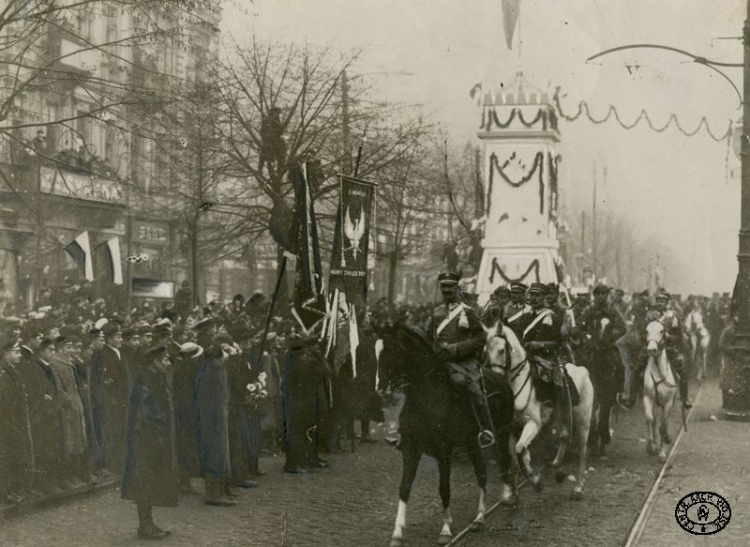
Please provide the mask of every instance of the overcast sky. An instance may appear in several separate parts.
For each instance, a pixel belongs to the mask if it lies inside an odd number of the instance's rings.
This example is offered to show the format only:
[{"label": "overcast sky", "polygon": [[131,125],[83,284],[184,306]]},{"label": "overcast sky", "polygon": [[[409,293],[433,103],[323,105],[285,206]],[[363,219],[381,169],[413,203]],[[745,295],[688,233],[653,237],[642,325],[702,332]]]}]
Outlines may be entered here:
[{"label": "overcast sky", "polygon": [[[562,108],[571,115],[582,98],[591,105],[593,116],[602,117],[613,103],[624,122],[632,123],[644,107],[656,125],[663,125],[673,113],[684,127],[692,130],[705,115],[716,135],[725,133],[729,121],[742,118],[736,91],[717,74],[673,53],[643,50],[614,54],[587,65],[585,59],[607,48],[634,43],[656,43],[677,47],[716,61],[742,62],[741,41],[721,38],[740,37],[747,4],[741,0],[521,0],[521,15],[512,51],[505,44],[500,0],[255,0],[243,13],[233,8],[225,11],[224,26],[239,42],[252,37],[327,46],[343,51],[365,47],[359,70],[390,73],[378,81],[378,92],[384,99],[421,104],[431,119],[444,125],[455,145],[475,139],[481,113],[468,94],[473,85],[481,82],[486,91],[510,85],[521,69],[529,86],[552,93],[557,85],[566,93]],[[681,266],[666,272],[667,290],[684,293],[730,291],[736,275],[737,232],[739,228],[739,178],[726,176],[739,162],[725,144],[712,141],[703,131],[688,139],[673,128],[659,134],[642,125],[627,131],[613,120],[598,126],[582,119],[561,125],[561,193],[568,204],[591,203],[592,164],[607,168],[607,180],[599,185],[600,207],[628,215],[644,233],[658,234],[673,251]],[[741,90],[742,69],[728,68],[726,72]]]}]

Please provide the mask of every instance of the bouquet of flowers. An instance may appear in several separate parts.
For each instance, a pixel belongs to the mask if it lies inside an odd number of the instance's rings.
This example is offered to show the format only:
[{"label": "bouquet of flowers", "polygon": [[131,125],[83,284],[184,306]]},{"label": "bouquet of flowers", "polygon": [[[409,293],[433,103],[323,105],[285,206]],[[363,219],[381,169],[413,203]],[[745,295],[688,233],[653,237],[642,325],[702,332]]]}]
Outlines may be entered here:
[{"label": "bouquet of flowers", "polygon": [[249,393],[249,401],[251,409],[253,412],[261,415],[267,412],[269,404],[269,395],[266,388],[267,380],[267,375],[265,372],[261,372],[255,382],[247,384],[246,388]]}]

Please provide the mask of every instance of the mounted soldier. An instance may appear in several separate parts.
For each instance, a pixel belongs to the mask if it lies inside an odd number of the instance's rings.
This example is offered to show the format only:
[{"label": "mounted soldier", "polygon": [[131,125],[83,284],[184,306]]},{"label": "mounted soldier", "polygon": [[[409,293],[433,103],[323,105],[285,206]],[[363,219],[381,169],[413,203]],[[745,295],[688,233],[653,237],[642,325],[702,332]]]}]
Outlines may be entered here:
[{"label": "mounted soldier", "polygon": [[626,332],[626,325],[620,313],[608,301],[610,287],[599,285],[593,290],[594,302],[582,314],[579,321],[579,328],[583,336],[583,348],[584,364],[589,371],[594,387],[595,399],[594,408],[599,407],[597,428],[590,435],[598,441],[595,448],[604,456],[605,447],[611,440],[609,421],[610,409],[616,402],[617,393],[623,388],[622,363],[616,343]]},{"label": "mounted soldier", "polygon": [[522,339],[523,329],[521,318],[526,314],[530,313],[531,309],[526,302],[526,295],[528,287],[524,284],[519,282],[512,282],[510,288],[510,301],[506,306],[504,312],[505,323],[512,329],[519,339]]},{"label": "mounted soldier", "polygon": [[[652,321],[659,321],[664,325],[665,329],[666,346],[667,356],[674,371],[679,377],[679,394],[684,408],[691,408],[693,403],[688,394],[688,387],[687,369],[684,358],[684,341],[682,328],[683,322],[678,312],[669,307],[671,296],[663,290],[656,294],[656,308],[639,315],[638,321],[634,323],[633,327],[640,336],[641,340],[645,340],[645,327]],[[643,374],[647,361],[646,351],[641,347],[639,358],[632,362],[639,369],[631,374],[635,388],[631,388],[630,397],[627,406],[632,407],[637,396],[638,391],[637,387],[643,385]]]},{"label": "mounted soldier", "polygon": [[503,285],[495,289],[490,296],[489,302],[482,315],[482,323],[487,327],[493,326],[496,322],[504,320],[504,314],[506,306],[510,303],[511,293],[509,288]]},{"label": "mounted soldier", "polygon": [[[545,306],[545,297],[547,293],[547,287],[541,283],[532,283],[528,290],[529,311],[523,314],[518,321],[521,333],[521,339],[532,362],[536,364],[539,371],[545,371],[550,379],[554,388],[555,412],[556,421],[558,425],[557,430],[561,439],[569,437],[569,432],[567,423],[571,412],[570,401],[565,378],[564,365],[561,361],[562,325],[562,319],[553,311]],[[516,330],[513,325],[509,324],[510,329]]]},{"label": "mounted soldier", "polygon": [[451,368],[451,379],[456,385],[466,388],[471,395],[472,406],[480,429],[479,440],[482,445],[492,444],[494,438],[491,429],[485,397],[481,384],[480,358],[485,342],[485,333],[477,313],[474,309],[460,301],[458,284],[460,279],[460,274],[453,272],[444,272],[439,275],[438,280],[443,302],[434,309],[428,332],[437,356]]}]

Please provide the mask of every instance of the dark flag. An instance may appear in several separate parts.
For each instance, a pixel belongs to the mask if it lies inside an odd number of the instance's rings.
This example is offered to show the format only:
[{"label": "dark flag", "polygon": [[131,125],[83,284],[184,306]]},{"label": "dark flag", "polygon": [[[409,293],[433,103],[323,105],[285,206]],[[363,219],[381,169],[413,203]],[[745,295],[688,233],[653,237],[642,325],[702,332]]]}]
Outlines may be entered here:
[{"label": "dark flag", "polygon": [[269,232],[277,244],[289,253],[294,254],[297,243],[296,239],[299,231],[299,215],[297,215],[284,203],[282,198],[278,196],[275,200],[271,213],[269,225]]},{"label": "dark flag", "polygon": [[312,198],[305,171],[299,168],[292,169],[291,175],[296,182],[297,214],[297,240],[295,282],[294,289],[294,314],[307,331],[326,315],[325,300],[322,293],[322,270],[317,229]]},{"label": "dark flag", "polygon": [[89,239],[88,232],[84,231],[75,238],[72,242],[67,245],[64,249],[74,260],[83,273],[86,280],[90,281],[94,280],[90,243]]},{"label": "dark flag", "polygon": [[374,183],[343,176],[341,180],[340,199],[336,223],[329,281],[329,293],[337,289],[346,295],[349,304],[358,304],[366,299],[368,286],[367,280],[370,230],[376,184]]},{"label": "dark flag", "polygon": [[97,273],[97,278],[105,272],[109,282],[118,285],[123,285],[123,280],[121,262],[120,246],[118,237],[114,237],[98,245],[95,249],[95,253],[97,270],[102,273]]}]

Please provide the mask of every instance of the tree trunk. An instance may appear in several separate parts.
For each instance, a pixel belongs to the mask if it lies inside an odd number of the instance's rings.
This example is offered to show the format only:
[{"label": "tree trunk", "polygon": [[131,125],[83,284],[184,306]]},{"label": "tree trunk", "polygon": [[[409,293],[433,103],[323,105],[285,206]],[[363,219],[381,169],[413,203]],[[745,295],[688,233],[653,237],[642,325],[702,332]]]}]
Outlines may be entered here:
[{"label": "tree trunk", "polygon": [[390,253],[388,257],[388,266],[389,264],[388,273],[388,303],[395,303],[398,262],[397,258],[397,254],[394,250],[394,252]]}]

